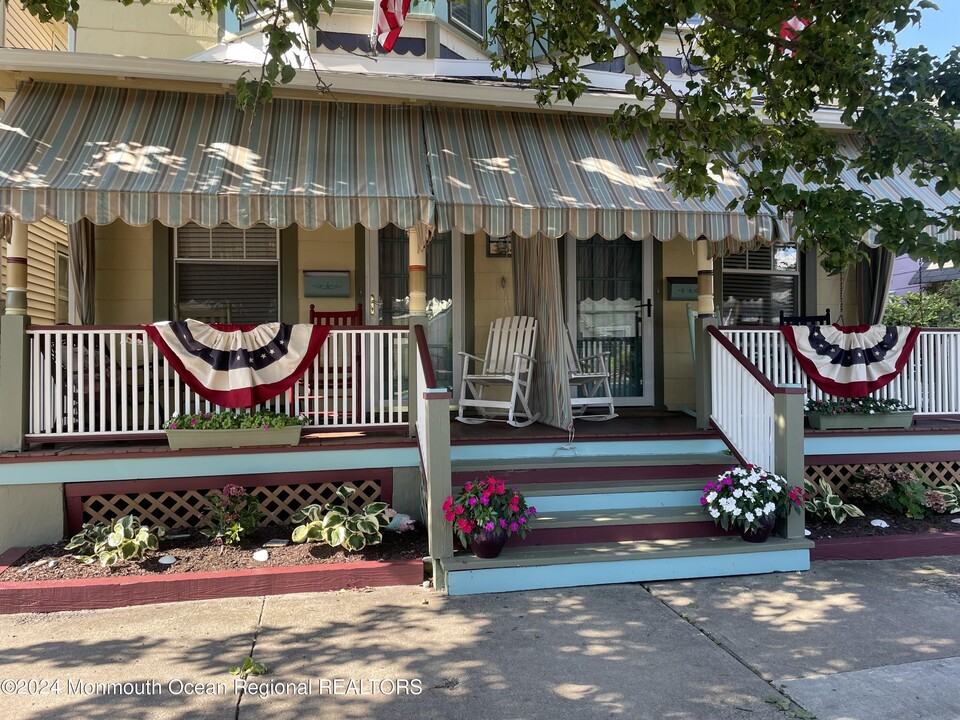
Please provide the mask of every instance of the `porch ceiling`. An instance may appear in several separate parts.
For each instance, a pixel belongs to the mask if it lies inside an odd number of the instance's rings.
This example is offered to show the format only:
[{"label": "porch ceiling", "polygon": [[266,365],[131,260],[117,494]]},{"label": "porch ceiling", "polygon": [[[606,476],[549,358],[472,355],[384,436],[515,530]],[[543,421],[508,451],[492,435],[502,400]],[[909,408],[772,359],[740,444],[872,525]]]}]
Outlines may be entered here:
[{"label": "porch ceiling", "polygon": [[359,224],[376,229],[390,223],[406,228],[431,221],[433,210],[428,188],[420,111],[414,108],[277,99],[256,113],[240,113],[232,96],[56,84],[25,85],[6,108],[0,128],[0,210],[29,223],[48,215],[69,224],[85,217],[100,225],[119,219],[138,226],[157,220],[170,227],[193,222],[209,227],[224,223],[244,228],[259,223],[281,228],[294,224],[313,229],[327,223],[343,229]]}]

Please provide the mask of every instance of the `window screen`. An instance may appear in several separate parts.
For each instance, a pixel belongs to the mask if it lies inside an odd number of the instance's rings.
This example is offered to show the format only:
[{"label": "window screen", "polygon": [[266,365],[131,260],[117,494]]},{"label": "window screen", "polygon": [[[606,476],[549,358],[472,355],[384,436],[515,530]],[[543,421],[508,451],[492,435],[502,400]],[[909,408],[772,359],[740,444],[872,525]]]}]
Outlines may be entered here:
[{"label": "window screen", "polygon": [[779,321],[779,313],[782,309],[787,314],[797,314],[799,305],[799,253],[795,245],[784,244],[760,248],[724,258],[722,280],[722,323],[736,325],[773,325]]},{"label": "window screen", "polygon": [[190,317],[243,324],[276,322],[279,318],[279,232],[264,225],[244,230],[225,225],[210,229],[191,224],[178,229],[176,235],[176,299],[178,320]]}]

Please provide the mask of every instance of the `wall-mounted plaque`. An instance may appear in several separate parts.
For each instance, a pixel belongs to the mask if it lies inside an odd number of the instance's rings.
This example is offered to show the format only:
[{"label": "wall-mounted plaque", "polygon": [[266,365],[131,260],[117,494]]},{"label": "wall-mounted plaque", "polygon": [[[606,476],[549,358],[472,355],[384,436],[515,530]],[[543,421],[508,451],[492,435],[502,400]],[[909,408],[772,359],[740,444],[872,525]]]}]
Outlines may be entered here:
[{"label": "wall-mounted plaque", "polygon": [[351,297],[349,271],[304,271],[304,297]]}]

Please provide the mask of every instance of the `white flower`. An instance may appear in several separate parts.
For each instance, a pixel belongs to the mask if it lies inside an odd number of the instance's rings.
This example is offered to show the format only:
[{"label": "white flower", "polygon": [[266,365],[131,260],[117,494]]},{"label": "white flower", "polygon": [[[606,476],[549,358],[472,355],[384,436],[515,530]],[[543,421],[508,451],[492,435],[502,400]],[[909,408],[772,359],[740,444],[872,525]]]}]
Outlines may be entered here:
[{"label": "white flower", "polygon": [[743,490],[739,489],[734,490],[733,495],[734,498],[738,498],[738,499],[744,495],[744,494]]},{"label": "white flower", "polygon": [[706,497],[706,499],[708,503],[712,503],[716,500],[717,496],[717,494],[715,491],[711,491]]},{"label": "white flower", "polygon": [[769,501],[763,508],[763,512],[765,515],[773,513],[775,510],[775,504]]},{"label": "white flower", "polygon": [[739,517],[742,513],[741,509],[737,507],[735,507],[732,511],[732,515],[735,517]]},{"label": "white flower", "polygon": [[751,512],[749,511],[745,513],[745,518],[748,522],[752,522],[755,518],[755,515]]},{"label": "white flower", "polygon": [[709,509],[709,513],[712,517],[716,519],[720,516],[720,511],[714,508]]}]

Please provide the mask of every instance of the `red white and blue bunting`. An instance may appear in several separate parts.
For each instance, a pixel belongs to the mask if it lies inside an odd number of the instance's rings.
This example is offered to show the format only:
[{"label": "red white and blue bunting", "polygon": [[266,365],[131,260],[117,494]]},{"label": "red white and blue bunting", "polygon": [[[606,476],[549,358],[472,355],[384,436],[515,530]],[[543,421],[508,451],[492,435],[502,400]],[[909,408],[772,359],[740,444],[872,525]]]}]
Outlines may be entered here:
[{"label": "red white and blue bunting", "polygon": [[879,325],[871,326],[784,326],[780,328],[802,369],[821,390],[839,397],[863,397],[888,384],[899,375],[910,356],[921,328]]},{"label": "red white and blue bunting", "polygon": [[151,339],[185,384],[204,399],[226,408],[247,408],[258,404],[289,390],[306,371],[318,354],[330,330],[329,326],[273,323],[258,325],[207,324],[192,320],[175,322],[163,322],[143,326]]}]

